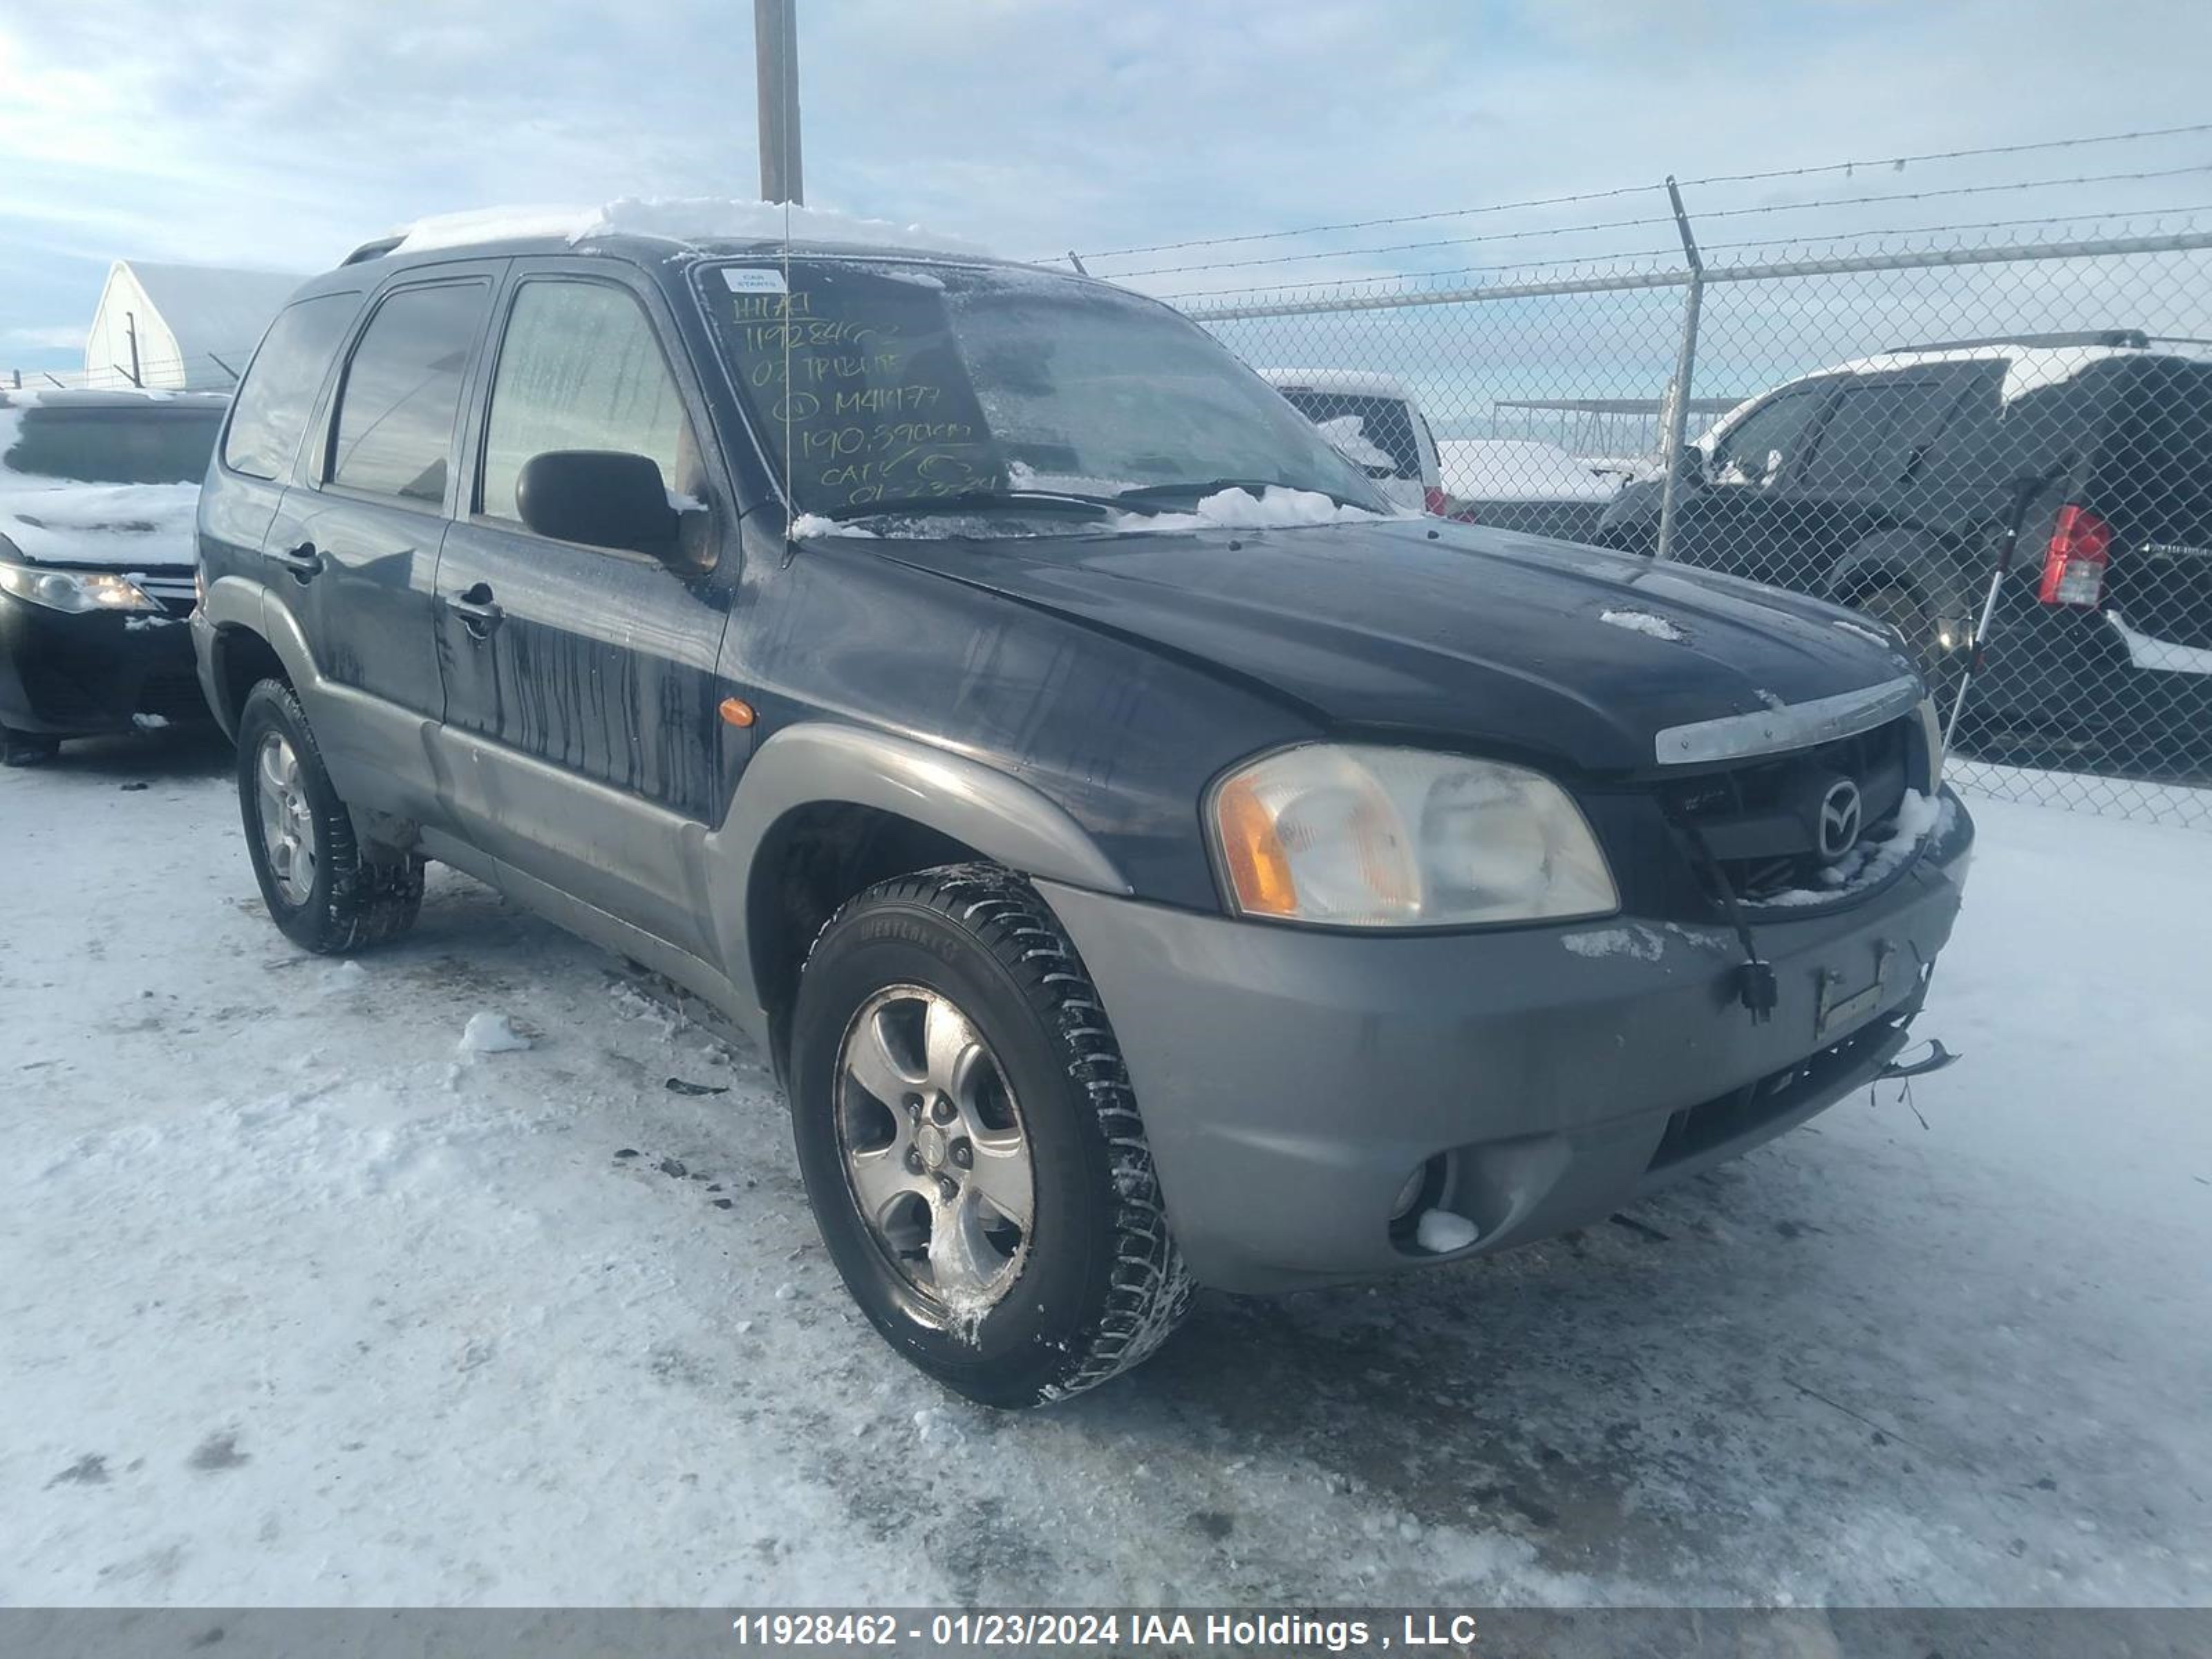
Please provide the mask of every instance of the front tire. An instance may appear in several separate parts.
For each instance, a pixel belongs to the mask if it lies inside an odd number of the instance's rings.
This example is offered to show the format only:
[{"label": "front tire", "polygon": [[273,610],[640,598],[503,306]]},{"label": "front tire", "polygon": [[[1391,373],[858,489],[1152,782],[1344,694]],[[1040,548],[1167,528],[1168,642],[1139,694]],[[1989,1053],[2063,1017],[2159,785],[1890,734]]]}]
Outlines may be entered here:
[{"label": "front tire", "polygon": [[1147,1358],[1187,1313],[1192,1285],[1169,1231],[1155,1172],[1118,1047],[1073,946],[1033,887],[997,866],[966,864],[895,878],[847,903],[817,937],[802,975],[793,1025],[791,1085],[799,1161],[824,1241],[850,1292],[884,1338],[913,1364],[957,1393],[994,1407],[1029,1407],[1090,1389]]},{"label": "front tire", "polygon": [[0,763],[12,769],[27,768],[50,762],[58,752],[59,740],[56,738],[0,727]]},{"label": "front tire", "polygon": [[242,706],[237,734],[238,781],[242,818],[252,862],[270,918],[289,939],[318,954],[343,954],[388,941],[408,931],[416,919],[423,891],[423,863],[412,856],[380,862],[362,858],[349,814],[331,782],[307,718],[291,687],[270,679],[256,685]]}]

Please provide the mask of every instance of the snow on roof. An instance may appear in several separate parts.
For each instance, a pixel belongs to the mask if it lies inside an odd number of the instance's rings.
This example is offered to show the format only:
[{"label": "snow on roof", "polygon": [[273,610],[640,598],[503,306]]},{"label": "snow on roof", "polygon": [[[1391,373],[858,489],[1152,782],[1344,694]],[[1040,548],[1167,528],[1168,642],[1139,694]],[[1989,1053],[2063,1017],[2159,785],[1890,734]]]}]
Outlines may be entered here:
[{"label": "snow on roof", "polygon": [[1394,375],[1370,371],[1333,369],[1262,368],[1258,371],[1263,379],[1279,389],[1303,390],[1341,395],[1393,398],[1411,404],[1416,401],[1407,384]]},{"label": "snow on roof", "polygon": [[2087,344],[2050,345],[2000,342],[1921,350],[1907,349],[1882,352],[1802,374],[1744,401],[1716,421],[1696,442],[1708,451],[1750,409],[1784,387],[1838,375],[1887,373],[1923,366],[1977,362],[2002,362],[2005,366],[1999,398],[2005,408],[2031,392],[2068,381],[2097,363],[2116,359],[2167,356],[2212,362],[2212,351],[2194,342],[2154,342],[2150,346]]},{"label": "snow on roof", "polygon": [[793,240],[915,248],[971,256],[987,252],[979,245],[915,225],[861,217],[820,208],[710,198],[626,198],[596,207],[560,206],[495,207],[425,217],[404,228],[396,253],[406,253],[510,239],[556,238],[576,243],[593,235],[634,234],[687,242],[726,240],[781,240],[787,232]]},{"label": "snow on roof", "polygon": [[296,274],[130,259],[117,262],[109,280],[126,270],[150,301],[177,341],[179,355],[189,359],[210,352],[231,354],[250,352],[269,323],[305,278]]}]

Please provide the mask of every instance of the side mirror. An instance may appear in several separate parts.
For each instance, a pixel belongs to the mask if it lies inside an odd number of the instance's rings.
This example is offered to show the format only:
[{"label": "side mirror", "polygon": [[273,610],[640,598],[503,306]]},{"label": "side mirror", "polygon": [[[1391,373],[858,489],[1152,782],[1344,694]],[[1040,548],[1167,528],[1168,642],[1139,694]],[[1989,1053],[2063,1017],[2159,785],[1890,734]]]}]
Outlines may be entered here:
[{"label": "side mirror", "polygon": [[1682,483],[1693,485],[1704,483],[1707,476],[1705,452],[1698,445],[1685,442],[1677,458],[1677,478]]},{"label": "side mirror", "polygon": [[670,501],[657,464],[643,455],[611,451],[569,450],[543,453],[532,458],[522,468],[517,483],[517,507],[523,523],[537,534],[587,545],[637,552],[666,562],[675,557],[678,548],[678,514]]}]

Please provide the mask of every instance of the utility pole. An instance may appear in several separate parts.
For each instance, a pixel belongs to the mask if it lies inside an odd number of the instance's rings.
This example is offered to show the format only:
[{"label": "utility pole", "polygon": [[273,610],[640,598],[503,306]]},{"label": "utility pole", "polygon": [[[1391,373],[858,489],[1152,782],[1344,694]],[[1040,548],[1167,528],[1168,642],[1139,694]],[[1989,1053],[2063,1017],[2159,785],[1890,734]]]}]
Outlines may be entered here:
[{"label": "utility pole", "polygon": [[761,197],[765,201],[804,204],[794,0],[754,0]]}]

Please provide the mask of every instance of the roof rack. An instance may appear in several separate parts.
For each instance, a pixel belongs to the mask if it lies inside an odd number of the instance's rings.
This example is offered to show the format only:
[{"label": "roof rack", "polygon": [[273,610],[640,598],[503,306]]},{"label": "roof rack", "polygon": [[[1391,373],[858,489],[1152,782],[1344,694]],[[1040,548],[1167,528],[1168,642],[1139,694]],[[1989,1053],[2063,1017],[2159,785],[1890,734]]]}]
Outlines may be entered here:
[{"label": "roof rack", "polygon": [[2030,347],[2094,347],[2147,349],[2151,337],[2140,329],[2109,329],[2104,330],[2018,334],[1911,344],[1887,349],[1889,353],[1938,351],[2002,345]]},{"label": "roof rack", "polygon": [[404,240],[404,234],[395,234],[368,241],[356,247],[341,262],[342,265],[349,265],[383,256],[394,251]]}]

